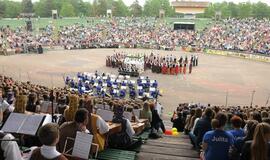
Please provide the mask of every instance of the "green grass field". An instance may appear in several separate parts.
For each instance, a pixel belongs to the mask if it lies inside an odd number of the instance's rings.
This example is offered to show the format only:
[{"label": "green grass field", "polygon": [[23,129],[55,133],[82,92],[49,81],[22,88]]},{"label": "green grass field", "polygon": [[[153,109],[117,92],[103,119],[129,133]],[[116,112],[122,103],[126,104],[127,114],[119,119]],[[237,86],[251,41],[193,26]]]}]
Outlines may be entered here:
[{"label": "green grass field", "polygon": [[[65,18],[61,19],[53,20],[50,18],[42,18],[38,19],[36,18],[32,19],[32,22],[34,30],[37,30],[37,28],[44,28],[45,26],[49,24],[54,23],[54,25],[58,27],[63,26],[71,25],[77,23],[87,25],[87,20],[90,20],[92,23],[92,19],[94,20],[93,24],[100,22],[100,19],[95,18],[91,17],[93,18]],[[176,18],[166,18],[165,20],[171,25],[173,25],[173,22],[194,22],[196,26],[196,30],[202,30],[212,22],[210,19],[198,19],[192,20]],[[15,19],[1,19],[0,22],[0,27],[9,25],[11,28],[15,29],[16,27],[25,26],[25,19],[17,19],[13,18]]]}]

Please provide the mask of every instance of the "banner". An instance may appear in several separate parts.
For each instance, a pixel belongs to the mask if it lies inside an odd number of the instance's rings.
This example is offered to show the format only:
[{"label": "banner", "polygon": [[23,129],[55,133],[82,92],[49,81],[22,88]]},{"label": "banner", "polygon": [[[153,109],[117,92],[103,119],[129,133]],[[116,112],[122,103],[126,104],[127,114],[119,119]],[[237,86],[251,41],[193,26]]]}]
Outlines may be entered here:
[{"label": "banner", "polygon": [[228,51],[218,50],[206,49],[205,48],[204,53],[209,54],[218,55],[234,57],[240,58],[253,60],[255,61],[266,62],[270,63],[270,57],[262,55],[260,55],[245,53]]}]

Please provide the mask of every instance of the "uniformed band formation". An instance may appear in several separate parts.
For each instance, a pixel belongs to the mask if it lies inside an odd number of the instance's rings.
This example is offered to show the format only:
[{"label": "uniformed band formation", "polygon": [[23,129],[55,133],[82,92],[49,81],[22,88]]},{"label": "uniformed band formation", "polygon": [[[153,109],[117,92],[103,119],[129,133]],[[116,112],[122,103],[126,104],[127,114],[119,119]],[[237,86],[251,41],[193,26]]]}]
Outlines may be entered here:
[{"label": "uniformed band formation", "polygon": [[85,72],[83,73],[78,73],[76,78],[71,79],[68,75],[65,79],[65,83],[71,91],[78,91],[79,94],[88,94],[93,96],[104,97],[110,97],[124,99],[133,99],[137,98],[141,99],[144,98],[157,99],[159,94],[158,83],[156,80],[152,80],[147,77],[142,76],[136,79],[131,79],[130,76],[125,76],[119,75],[117,76],[112,74],[106,73],[99,74],[98,72],[90,73]]},{"label": "uniformed band formation", "polygon": [[150,55],[143,54],[145,55],[135,54],[131,56],[134,56],[132,57],[137,59],[137,62],[140,62],[141,59],[143,59],[143,63],[135,63],[131,64],[127,63],[126,59],[131,57],[130,56],[132,55],[125,54],[124,52],[121,53],[115,53],[111,56],[107,56],[106,61],[106,66],[109,67],[115,68],[119,67],[119,73],[126,75],[137,76],[135,75],[139,76],[139,71],[141,71],[143,66],[143,70],[145,70],[149,69],[154,73],[159,73],[171,75],[186,74],[188,68],[188,73],[191,74],[192,72],[193,67],[199,66],[198,65],[198,56],[196,55],[191,55],[190,59],[189,60],[187,56],[178,58],[175,56],[171,55],[161,56],[158,54],[151,53]]}]

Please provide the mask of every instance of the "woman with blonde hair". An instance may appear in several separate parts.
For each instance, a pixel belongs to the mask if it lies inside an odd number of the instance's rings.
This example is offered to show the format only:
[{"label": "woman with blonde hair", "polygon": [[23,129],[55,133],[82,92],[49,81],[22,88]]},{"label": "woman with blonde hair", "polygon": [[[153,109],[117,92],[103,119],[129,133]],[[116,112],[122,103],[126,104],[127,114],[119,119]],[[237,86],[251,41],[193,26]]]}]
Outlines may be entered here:
[{"label": "woman with blonde hair", "polygon": [[266,123],[259,123],[256,127],[255,129],[254,136],[252,141],[248,141],[244,144],[241,157],[241,160],[269,160],[270,158],[270,142],[269,144],[270,138],[270,125]]},{"label": "woman with blonde hair", "polygon": [[146,102],[145,104],[144,102],[143,108],[142,112],[141,110],[140,118],[144,119],[148,119],[148,121],[146,125],[146,128],[150,128],[151,127],[152,117],[152,113],[150,109],[150,106],[148,102]]}]

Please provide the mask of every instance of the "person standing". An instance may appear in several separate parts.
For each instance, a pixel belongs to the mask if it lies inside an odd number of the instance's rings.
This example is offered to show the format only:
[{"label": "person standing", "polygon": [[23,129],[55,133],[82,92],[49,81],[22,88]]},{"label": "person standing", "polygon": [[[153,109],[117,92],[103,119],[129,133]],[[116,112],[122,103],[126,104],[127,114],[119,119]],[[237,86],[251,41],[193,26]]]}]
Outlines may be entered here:
[{"label": "person standing", "polygon": [[189,74],[193,73],[192,72],[193,63],[191,62],[189,65]]}]

